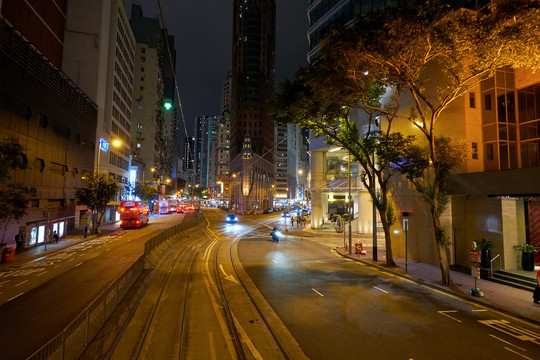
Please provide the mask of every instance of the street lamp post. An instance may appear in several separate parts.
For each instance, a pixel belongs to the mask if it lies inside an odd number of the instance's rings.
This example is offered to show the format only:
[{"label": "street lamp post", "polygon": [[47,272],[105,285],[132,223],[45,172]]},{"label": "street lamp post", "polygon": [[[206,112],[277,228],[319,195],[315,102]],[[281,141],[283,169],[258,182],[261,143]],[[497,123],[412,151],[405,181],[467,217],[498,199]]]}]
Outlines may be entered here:
[{"label": "street lamp post", "polygon": [[348,209],[348,213],[349,241],[349,254],[353,253],[352,252],[352,225],[351,204],[351,166],[350,153],[349,151],[348,158]]}]

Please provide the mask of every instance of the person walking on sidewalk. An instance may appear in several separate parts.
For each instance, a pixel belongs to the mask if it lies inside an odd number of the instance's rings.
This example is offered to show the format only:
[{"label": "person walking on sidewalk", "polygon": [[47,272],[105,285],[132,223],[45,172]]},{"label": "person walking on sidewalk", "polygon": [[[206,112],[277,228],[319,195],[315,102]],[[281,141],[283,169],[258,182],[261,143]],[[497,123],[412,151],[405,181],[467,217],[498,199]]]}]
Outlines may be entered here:
[{"label": "person walking on sidewalk", "polygon": [[53,232],[53,237],[55,241],[55,243],[58,243],[59,237],[56,231]]},{"label": "person walking on sidewalk", "polygon": [[540,304],[540,269],[539,269],[536,276],[537,284],[533,294],[534,303],[536,304]]},{"label": "person walking on sidewalk", "polygon": [[83,229],[83,235],[85,239],[87,238],[88,228],[88,227],[86,224]]}]

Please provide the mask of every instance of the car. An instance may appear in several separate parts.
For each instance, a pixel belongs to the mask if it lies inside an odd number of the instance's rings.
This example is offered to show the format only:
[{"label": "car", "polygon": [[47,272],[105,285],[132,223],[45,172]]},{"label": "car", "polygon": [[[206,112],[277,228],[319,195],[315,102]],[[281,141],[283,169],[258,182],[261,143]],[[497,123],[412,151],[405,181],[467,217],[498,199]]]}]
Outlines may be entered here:
[{"label": "car", "polygon": [[290,213],[288,211],[284,211],[286,212],[283,212],[281,216],[284,217],[290,217]]},{"label": "car", "polygon": [[177,213],[184,213],[184,207],[178,207],[176,210]]},{"label": "car", "polygon": [[225,222],[228,223],[237,223],[238,221],[238,217],[232,214],[230,214],[225,217]]}]

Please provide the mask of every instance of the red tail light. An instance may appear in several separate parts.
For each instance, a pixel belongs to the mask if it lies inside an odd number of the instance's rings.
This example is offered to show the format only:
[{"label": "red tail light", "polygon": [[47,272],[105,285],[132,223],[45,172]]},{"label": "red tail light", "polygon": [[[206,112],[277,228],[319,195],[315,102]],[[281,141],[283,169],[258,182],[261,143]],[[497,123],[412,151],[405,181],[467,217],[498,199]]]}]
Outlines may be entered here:
[{"label": "red tail light", "polygon": [[137,225],[140,224],[140,220],[137,220],[136,223]]},{"label": "red tail light", "polygon": [[120,220],[120,227],[123,223],[123,220]]}]

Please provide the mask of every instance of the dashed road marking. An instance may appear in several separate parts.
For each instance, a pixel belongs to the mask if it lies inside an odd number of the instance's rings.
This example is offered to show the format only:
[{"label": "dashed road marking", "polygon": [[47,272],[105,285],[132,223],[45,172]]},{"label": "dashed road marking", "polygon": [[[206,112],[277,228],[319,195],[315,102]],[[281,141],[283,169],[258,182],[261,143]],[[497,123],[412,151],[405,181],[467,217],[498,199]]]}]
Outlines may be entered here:
[{"label": "dashed road marking", "polygon": [[525,359],[532,360],[534,359],[529,357],[528,357],[513,350],[507,347],[504,347],[505,350],[506,348],[506,350],[511,352],[519,356],[520,356]]},{"label": "dashed road marking", "polygon": [[313,287],[312,290],[322,297],[324,297],[324,295],[315,289]]},{"label": "dashed road marking", "polygon": [[29,281],[27,280],[25,280],[15,285],[17,287]]},{"label": "dashed road marking", "polygon": [[373,286],[374,288],[382,292],[387,293],[389,292],[376,286]]},{"label": "dashed road marking", "polygon": [[7,302],[8,302],[15,299],[16,298],[24,294],[24,293],[25,292],[21,293],[7,300]]},{"label": "dashed road marking", "polygon": [[502,342],[515,347],[520,350],[525,351],[525,349],[518,346],[507,341],[496,336],[492,334],[488,335]]},{"label": "dashed road marking", "polygon": [[462,322],[462,321],[451,316],[446,313],[456,313],[459,311],[455,310],[448,310],[446,311],[436,311],[440,314],[448,317],[449,318],[454,320],[458,322]]}]

